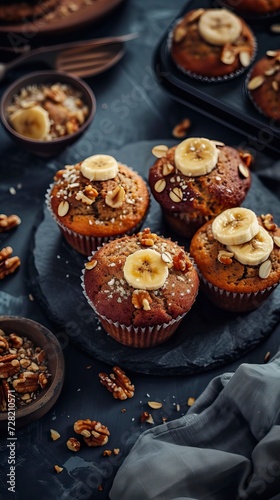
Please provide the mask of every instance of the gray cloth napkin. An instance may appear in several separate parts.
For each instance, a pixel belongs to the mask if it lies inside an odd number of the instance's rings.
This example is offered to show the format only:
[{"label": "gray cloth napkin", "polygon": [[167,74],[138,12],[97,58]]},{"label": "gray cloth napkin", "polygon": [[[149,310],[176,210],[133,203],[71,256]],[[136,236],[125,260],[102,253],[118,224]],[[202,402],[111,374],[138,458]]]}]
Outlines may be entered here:
[{"label": "gray cloth napkin", "polygon": [[226,373],[213,379],[185,416],[145,431],[137,441],[117,473],[110,492],[110,500],[273,500],[280,500],[280,351],[268,364],[241,364],[235,373]]}]

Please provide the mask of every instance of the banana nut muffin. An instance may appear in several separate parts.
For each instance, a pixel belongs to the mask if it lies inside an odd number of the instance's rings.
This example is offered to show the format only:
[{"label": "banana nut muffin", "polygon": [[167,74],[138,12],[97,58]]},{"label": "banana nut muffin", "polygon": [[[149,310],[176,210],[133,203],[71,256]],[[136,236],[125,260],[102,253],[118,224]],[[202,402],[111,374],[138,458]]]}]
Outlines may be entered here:
[{"label": "banana nut muffin", "polygon": [[250,98],[256,109],[267,117],[277,121],[277,123],[280,119],[280,50],[268,50],[265,56],[256,62],[251,71],[247,81],[247,91]]},{"label": "banana nut muffin", "polygon": [[82,278],[84,293],[90,305],[95,311],[107,333],[120,343],[134,347],[149,347],[162,343],[172,336],[185,315],[191,308],[196,298],[199,282],[196,270],[188,255],[183,248],[173,241],[156,235],[147,228],[137,234],[114,240],[102,246],[86,263]]},{"label": "banana nut muffin", "polygon": [[280,10],[280,0],[238,0],[240,1],[232,0],[222,0],[222,4],[234,9],[238,13],[246,15],[256,15],[273,14]]},{"label": "banana nut muffin", "polygon": [[243,202],[251,185],[251,176],[249,167],[251,160],[251,154],[244,152],[240,152],[233,148],[222,143],[204,138],[188,138],[174,147],[160,146],[153,148],[153,153],[158,158],[150,169],[148,180],[152,194],[161,207],[164,218],[171,229],[181,236],[191,238],[196,230],[208,220],[227,208],[238,206]]},{"label": "banana nut muffin", "polygon": [[29,18],[35,20],[39,17],[44,15],[51,11],[60,2],[56,0],[2,0],[0,6],[0,22],[13,23],[27,22],[25,21]]},{"label": "banana nut muffin", "polygon": [[190,245],[190,253],[195,262],[201,278],[200,284],[201,289],[216,306],[226,310],[240,312],[252,310],[261,305],[270,295],[280,281],[280,229],[274,221],[271,214],[262,215],[258,217],[253,211],[242,207],[235,208],[226,210],[200,228],[194,236]]},{"label": "banana nut muffin", "polygon": [[190,76],[194,77],[207,81],[214,81],[235,76],[244,71],[251,63],[254,57],[256,49],[256,39],[251,29],[243,19],[226,9],[207,9],[199,8],[188,12],[176,25],[172,30],[170,44],[170,50],[171,56],[176,65]]},{"label": "banana nut muffin", "polygon": [[138,231],[143,223],[149,209],[150,199],[148,187],[144,179],[130,168],[120,163],[111,155],[98,154],[90,157],[74,165],[67,166],[55,174],[54,182],[47,191],[46,200],[50,212],[68,243],[76,250],[83,254],[88,255],[99,246],[110,239]]}]

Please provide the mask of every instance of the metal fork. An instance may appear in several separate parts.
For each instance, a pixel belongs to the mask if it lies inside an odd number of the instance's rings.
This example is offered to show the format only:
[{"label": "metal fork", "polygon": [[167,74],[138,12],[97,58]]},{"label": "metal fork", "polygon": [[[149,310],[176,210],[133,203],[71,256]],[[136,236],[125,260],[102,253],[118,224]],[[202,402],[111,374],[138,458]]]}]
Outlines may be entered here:
[{"label": "metal fork", "polygon": [[7,63],[0,63],[0,80],[1,82],[9,71],[28,62],[43,62],[48,64],[50,68],[71,73],[81,77],[87,77],[99,74],[117,63],[123,57],[125,50],[125,42],[137,38],[136,33],[119,36],[102,38],[85,41],[75,42],[71,42],[57,45],[42,47],[32,50],[19,56]]}]

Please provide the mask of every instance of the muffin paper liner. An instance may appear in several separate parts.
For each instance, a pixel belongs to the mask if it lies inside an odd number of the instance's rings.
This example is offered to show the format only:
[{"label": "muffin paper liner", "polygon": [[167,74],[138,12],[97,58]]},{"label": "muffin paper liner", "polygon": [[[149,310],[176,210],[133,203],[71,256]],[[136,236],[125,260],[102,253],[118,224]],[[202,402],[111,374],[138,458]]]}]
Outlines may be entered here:
[{"label": "muffin paper liner", "polygon": [[[171,47],[174,27],[184,18],[179,18],[176,22],[172,27],[168,35],[167,42],[167,46],[169,50],[170,57],[175,65],[182,73],[191,78],[205,83],[222,83],[237,77],[242,74],[247,70],[248,70],[248,66],[239,68],[235,71],[225,75],[214,77],[206,76],[191,72],[191,71],[187,70],[179,65],[173,58],[171,54]],[[254,61],[256,57],[258,47],[256,38],[254,36],[254,45],[251,59],[249,67]]]},{"label": "muffin paper liner", "polygon": [[205,279],[198,270],[198,272],[202,285],[202,289],[213,303],[219,307],[226,310],[238,312],[242,312],[249,311],[255,309],[263,303],[278,285],[278,283],[265,289],[254,292],[248,293],[231,292],[220,288],[214,285]]},{"label": "muffin paper liner", "polygon": [[83,293],[86,298],[88,303],[95,313],[100,321],[101,325],[108,334],[117,341],[122,344],[130,347],[143,348],[147,348],[158,345],[168,340],[174,333],[180,324],[187,312],[173,319],[169,322],[158,325],[143,327],[135,327],[132,325],[127,326],[118,322],[114,322],[105,316],[98,313],[94,305],[88,296],[85,289],[84,280],[85,269],[82,269],[81,282]]},{"label": "muffin paper liner", "polygon": [[119,234],[111,236],[106,236],[102,237],[82,235],[64,226],[57,218],[55,214],[52,209],[50,202],[50,195],[52,188],[54,184],[51,184],[46,194],[46,204],[49,211],[52,217],[57,224],[66,241],[67,241],[69,245],[81,254],[89,256],[92,252],[97,250],[103,244],[123,236],[127,235],[131,235],[139,231],[143,224],[148,214],[150,207],[150,203],[145,215],[141,221],[135,226],[129,230]]}]

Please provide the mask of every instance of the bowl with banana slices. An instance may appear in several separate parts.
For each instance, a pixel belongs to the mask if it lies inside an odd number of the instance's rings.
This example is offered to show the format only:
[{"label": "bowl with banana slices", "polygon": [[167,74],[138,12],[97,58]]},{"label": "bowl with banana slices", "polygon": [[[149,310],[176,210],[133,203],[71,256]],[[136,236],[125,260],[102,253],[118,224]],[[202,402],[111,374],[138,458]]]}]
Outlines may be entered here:
[{"label": "bowl with banana slices", "polygon": [[31,73],[16,80],[6,89],[1,100],[0,111],[2,124],[9,135],[20,145],[32,153],[42,157],[49,158],[57,155],[80,138],[90,125],[94,117],[96,109],[96,102],[94,94],[89,86],[80,78],[61,71],[41,71]]}]

